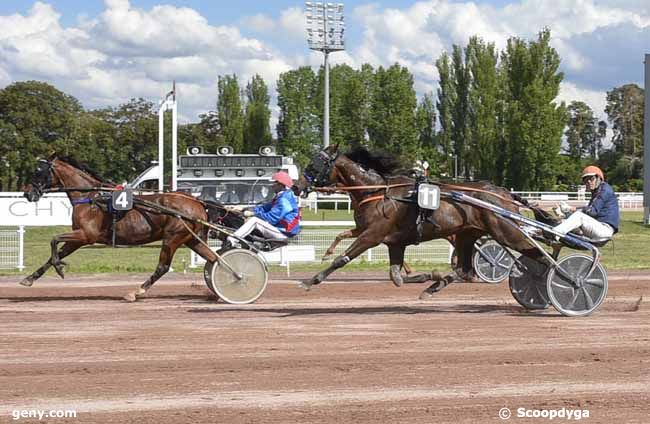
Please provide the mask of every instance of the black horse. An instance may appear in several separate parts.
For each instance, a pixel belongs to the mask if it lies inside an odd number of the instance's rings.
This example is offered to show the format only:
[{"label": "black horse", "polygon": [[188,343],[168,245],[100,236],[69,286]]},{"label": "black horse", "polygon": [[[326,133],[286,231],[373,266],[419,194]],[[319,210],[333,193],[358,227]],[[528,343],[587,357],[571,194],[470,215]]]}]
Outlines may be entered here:
[{"label": "black horse", "polygon": [[[333,145],[315,155],[305,170],[299,184],[301,190],[308,191],[312,187],[323,187],[335,185],[342,190],[350,192],[355,208],[354,216],[356,227],[353,232],[357,239],[324,270],[301,284],[306,290],[323,281],[335,270],[344,266],[368,249],[383,243],[388,246],[390,262],[390,279],[399,287],[404,282],[423,282],[431,278],[434,282],[422,295],[431,295],[452,282],[473,280],[472,257],[475,242],[481,237],[488,235],[500,243],[533,258],[539,258],[541,253],[521,232],[517,226],[510,221],[499,218],[491,211],[442,197],[440,207],[423,217],[415,199],[416,181],[408,176],[399,174],[400,166],[398,161],[392,157],[371,154],[366,149],[360,148],[345,154],[338,153],[338,146]],[[403,265],[406,246],[444,237],[454,245],[458,260],[454,270],[447,274],[436,273],[402,276],[400,270]],[[505,189],[486,182],[478,182],[449,185],[441,184],[442,190],[447,186],[514,212],[519,212],[520,207],[529,207]],[[536,216],[545,212],[534,208]]]}]

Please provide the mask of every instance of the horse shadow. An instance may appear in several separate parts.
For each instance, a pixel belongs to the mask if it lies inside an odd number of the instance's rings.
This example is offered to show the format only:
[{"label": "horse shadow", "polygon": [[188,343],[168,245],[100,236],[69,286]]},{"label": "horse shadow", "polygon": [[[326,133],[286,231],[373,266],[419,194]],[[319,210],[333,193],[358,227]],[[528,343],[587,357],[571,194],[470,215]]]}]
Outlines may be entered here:
[{"label": "horse shadow", "polygon": [[501,313],[512,316],[543,316],[539,314],[516,305],[492,305],[459,304],[448,306],[391,306],[381,307],[373,306],[363,307],[323,308],[298,308],[294,307],[278,308],[243,308],[239,307],[231,308],[190,308],[186,312],[201,314],[217,314],[237,312],[269,314],[276,314],[279,318],[299,317],[303,316],[355,314],[360,315],[378,315],[393,314],[408,315],[457,313],[462,314],[478,314]]}]

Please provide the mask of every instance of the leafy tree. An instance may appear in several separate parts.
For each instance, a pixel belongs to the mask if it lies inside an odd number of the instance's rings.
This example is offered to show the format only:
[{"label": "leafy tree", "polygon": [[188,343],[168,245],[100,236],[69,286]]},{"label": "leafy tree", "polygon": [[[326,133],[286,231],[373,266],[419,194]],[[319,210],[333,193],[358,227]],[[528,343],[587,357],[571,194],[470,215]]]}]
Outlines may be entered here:
[{"label": "leafy tree", "polygon": [[291,156],[301,165],[307,164],[311,158],[313,153],[321,144],[318,115],[314,97],[317,85],[317,80],[316,76],[310,67],[302,67],[296,70],[289,71],[281,74],[277,83],[279,115],[279,120],[276,128],[280,153]]},{"label": "leafy tree", "polygon": [[[339,144],[341,148],[346,148],[359,145],[364,143],[369,117],[371,93],[364,81],[364,70],[356,71],[347,65],[337,65],[330,70],[330,143]],[[322,67],[319,73],[319,84],[315,99],[320,121],[322,121],[323,109],[324,71]],[[372,67],[369,72],[372,76]]]},{"label": "leafy tree", "polygon": [[497,106],[499,95],[499,82],[497,72],[497,55],[493,44],[486,44],[482,39],[472,36],[466,49],[467,65],[470,76],[470,83],[468,97],[468,141],[467,160],[476,179],[485,179],[493,182],[498,174],[495,165],[497,160],[498,142],[498,135]]},{"label": "leafy tree", "polygon": [[46,83],[36,81],[15,82],[0,91],[0,120],[2,132],[0,152],[3,156],[0,159],[0,166],[12,168],[4,171],[7,188],[18,189],[30,179],[35,168],[35,158],[46,157],[54,151],[64,154],[76,152],[72,135],[77,124],[77,119],[82,110],[80,103],[75,98],[64,93]]},{"label": "leafy tree", "polygon": [[244,149],[243,140],[244,118],[240,93],[240,88],[238,82],[237,77],[234,73],[233,75],[219,76],[218,81],[218,95],[216,117],[218,123],[220,139],[222,143],[233,147],[234,151],[240,153]]},{"label": "leafy tree", "polygon": [[470,178],[470,168],[467,158],[469,151],[467,144],[469,137],[469,91],[470,77],[469,70],[463,59],[462,48],[454,44],[452,54],[452,86],[455,92],[454,101],[451,108],[452,124],[452,141],[454,153],[456,157],[459,175],[464,173],[466,178]]},{"label": "leafy tree", "polygon": [[271,144],[272,140],[270,129],[270,120],[271,112],[269,108],[270,99],[267,86],[261,76],[255,75],[247,85],[245,90],[246,96],[244,131],[243,141],[244,143],[243,153],[257,153],[260,147]]},{"label": "leafy tree", "polygon": [[[444,52],[436,62],[436,66],[439,74],[439,87],[437,91],[437,100],[436,104],[440,129],[437,136],[438,142],[444,156],[447,158],[453,155],[452,138],[452,130],[453,126],[452,115],[452,108],[456,101],[456,94],[453,84],[453,75],[448,54]],[[447,175],[452,175],[454,171],[454,164],[450,161],[444,161],[447,165]]]},{"label": "leafy tree", "polygon": [[599,149],[599,125],[598,121],[594,116],[592,109],[585,103],[581,101],[572,101],[567,108],[567,128],[565,132],[567,146],[566,150],[569,156],[576,162],[581,162],[579,161],[587,155],[596,160]]},{"label": "leafy tree", "polygon": [[542,190],[555,184],[557,169],[557,155],[560,150],[561,138],[566,120],[566,108],[564,104],[556,105],[555,100],[564,74],[558,71],[560,60],[559,55],[550,45],[550,31],[547,29],[540,32],[537,41],[526,42],[517,38],[509,39],[501,60],[507,82],[507,108],[504,121],[507,142],[507,161],[505,165],[505,181],[508,186],[522,190]]},{"label": "leafy tree", "polygon": [[643,141],[644,99],[644,91],[635,84],[627,84],[615,88],[607,92],[607,105],[605,110],[608,115],[608,119],[612,124],[612,129],[614,133],[612,141],[617,152],[628,155],[641,157],[643,153]]},{"label": "leafy tree", "polygon": [[441,167],[441,163],[444,167],[444,161],[445,157],[437,143],[436,130],[436,114],[435,101],[431,92],[424,95],[418,104],[416,111],[416,124],[418,135],[418,144],[421,157],[429,162],[430,168],[429,172],[433,174],[439,174]]},{"label": "leafy tree", "polygon": [[371,118],[368,131],[370,145],[374,148],[398,155],[408,161],[416,159],[418,147],[418,136],[415,125],[415,111],[417,104],[417,100],[413,85],[413,77],[407,68],[395,64],[387,69],[379,67],[375,74],[375,87],[371,109]]},{"label": "leafy tree", "polygon": [[[118,182],[129,180],[150,166],[152,161],[157,160],[158,156],[158,119],[152,102],[139,98],[130,101],[115,108],[109,108],[93,111],[92,115],[101,121],[90,121],[94,126],[94,135],[89,139],[112,147],[106,152],[106,156],[96,158],[95,166],[101,169],[100,161],[108,159],[106,177]],[[167,119],[167,123],[170,127],[165,129],[165,134],[171,135],[171,119]],[[165,151],[171,151],[170,136],[166,143]],[[165,163],[165,169],[171,170],[171,163]],[[86,158],[89,162],[93,163],[93,158]]]}]

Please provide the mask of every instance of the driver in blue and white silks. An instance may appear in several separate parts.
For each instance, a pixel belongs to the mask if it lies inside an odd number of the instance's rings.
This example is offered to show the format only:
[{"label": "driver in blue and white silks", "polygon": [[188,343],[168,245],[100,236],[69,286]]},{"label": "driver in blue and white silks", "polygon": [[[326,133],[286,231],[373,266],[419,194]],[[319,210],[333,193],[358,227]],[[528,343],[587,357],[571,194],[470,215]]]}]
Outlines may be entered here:
[{"label": "driver in blue and white silks", "polygon": [[593,239],[608,239],[618,232],[620,217],[618,202],[617,198],[612,187],[604,181],[604,174],[601,169],[595,166],[588,166],[583,171],[582,180],[586,187],[591,193],[591,198],[587,206],[578,211],[566,204],[560,206],[562,212],[568,213],[574,211],[571,215],[560,224],[553,228],[555,231],[565,234],[579,228],[586,237]]},{"label": "driver in blue and white silks", "polygon": [[[233,234],[241,238],[244,238],[257,229],[265,238],[270,239],[281,240],[295,236],[300,230],[300,222],[301,216],[297,198],[292,190],[293,182],[291,178],[287,173],[280,171],[272,175],[271,179],[275,181],[271,189],[276,193],[272,201],[256,207],[252,210],[245,210],[243,213],[248,220]],[[232,245],[236,245],[237,241],[234,237],[228,237],[228,242]]]}]

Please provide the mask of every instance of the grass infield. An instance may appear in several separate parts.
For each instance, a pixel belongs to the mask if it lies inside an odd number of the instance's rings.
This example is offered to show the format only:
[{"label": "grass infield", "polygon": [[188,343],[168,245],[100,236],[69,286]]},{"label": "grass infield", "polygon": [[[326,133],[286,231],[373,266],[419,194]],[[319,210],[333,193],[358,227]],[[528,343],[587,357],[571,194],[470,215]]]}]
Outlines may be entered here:
[{"label": "grass infield", "polygon": [[[146,246],[114,249],[106,246],[91,246],[81,249],[65,259],[67,263],[66,274],[110,273],[149,273],[153,271],[158,261],[160,243],[156,242]],[[611,242],[601,249],[603,256],[602,262],[607,270],[617,270],[650,269],[650,227],[642,224],[643,212],[623,212],[621,216],[621,229]],[[32,272],[50,257],[50,241],[54,235],[70,231],[69,227],[27,227],[25,238],[25,261],[26,269],[21,273],[16,270],[0,269],[0,275],[26,275]],[[308,210],[303,211],[303,220],[335,220],[340,221],[353,220],[352,215],[345,211],[321,210],[316,214]],[[190,255],[189,249],[183,248],[176,255],[172,265],[175,271],[201,271],[200,267],[193,270],[188,268]],[[386,263],[376,262],[370,263],[354,261],[345,267],[347,271],[387,269]],[[315,263],[311,264],[291,264],[292,271],[309,271],[322,269],[324,264]],[[448,265],[432,264],[431,269],[448,269]],[[426,269],[427,263],[417,265],[417,269]],[[282,270],[280,266],[271,266],[271,270]],[[563,255],[571,251],[568,249],[563,249]],[[53,275],[54,271],[50,270],[47,275]]]}]

